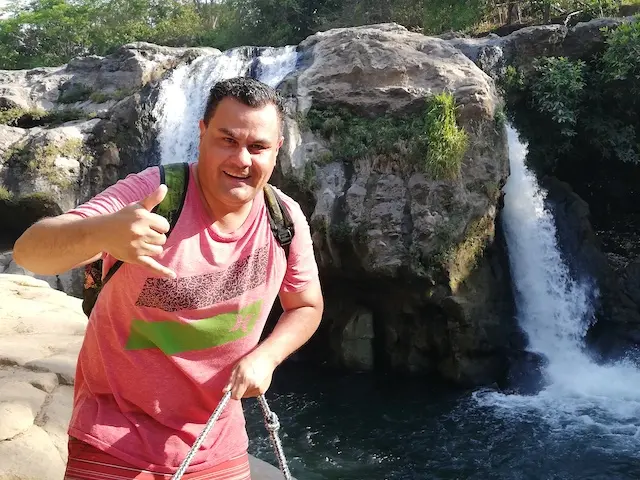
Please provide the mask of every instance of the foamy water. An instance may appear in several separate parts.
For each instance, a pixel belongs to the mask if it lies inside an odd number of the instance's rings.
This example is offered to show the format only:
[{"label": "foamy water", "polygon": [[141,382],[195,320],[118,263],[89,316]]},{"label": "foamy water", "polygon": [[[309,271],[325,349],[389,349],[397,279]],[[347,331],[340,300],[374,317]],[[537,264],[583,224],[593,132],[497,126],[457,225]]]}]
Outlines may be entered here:
[{"label": "foamy water", "polygon": [[591,302],[597,293],[591,284],[578,282],[572,279],[558,248],[554,218],[544,205],[546,192],[539,187],[535,177],[524,165],[528,147],[520,141],[516,131],[508,126],[511,174],[505,187],[504,226],[513,278],[518,321],[530,340],[528,350],[541,354],[549,361],[544,370],[547,385],[539,394],[530,396],[508,395],[492,391],[475,392],[474,397],[480,405],[494,407],[497,414],[515,415],[534,414],[555,427],[577,432],[586,429],[595,429],[604,434],[617,435],[640,442],[640,370],[630,362],[620,362],[599,366],[585,352],[584,337],[593,317]]}]

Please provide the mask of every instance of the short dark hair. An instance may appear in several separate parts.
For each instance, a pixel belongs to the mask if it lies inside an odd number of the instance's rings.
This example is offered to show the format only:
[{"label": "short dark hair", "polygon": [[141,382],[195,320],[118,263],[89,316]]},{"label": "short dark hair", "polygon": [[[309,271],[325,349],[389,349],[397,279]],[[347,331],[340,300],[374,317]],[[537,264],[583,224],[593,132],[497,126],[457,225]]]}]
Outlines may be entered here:
[{"label": "short dark hair", "polygon": [[282,98],[275,89],[264,83],[249,77],[236,77],[218,82],[211,88],[205,110],[203,119],[206,126],[213,116],[218,105],[224,98],[231,97],[240,102],[248,106],[255,108],[259,108],[271,103],[276,107],[277,113],[281,128],[284,117],[284,102]]}]

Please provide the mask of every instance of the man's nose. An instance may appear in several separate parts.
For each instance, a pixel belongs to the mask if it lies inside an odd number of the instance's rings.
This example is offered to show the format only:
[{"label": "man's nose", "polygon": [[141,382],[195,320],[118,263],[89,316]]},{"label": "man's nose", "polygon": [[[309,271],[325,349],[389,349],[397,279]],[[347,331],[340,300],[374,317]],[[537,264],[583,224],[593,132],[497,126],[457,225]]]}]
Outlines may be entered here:
[{"label": "man's nose", "polygon": [[235,162],[238,166],[243,168],[250,167],[252,163],[251,155],[247,148],[241,145],[238,149],[234,158]]}]

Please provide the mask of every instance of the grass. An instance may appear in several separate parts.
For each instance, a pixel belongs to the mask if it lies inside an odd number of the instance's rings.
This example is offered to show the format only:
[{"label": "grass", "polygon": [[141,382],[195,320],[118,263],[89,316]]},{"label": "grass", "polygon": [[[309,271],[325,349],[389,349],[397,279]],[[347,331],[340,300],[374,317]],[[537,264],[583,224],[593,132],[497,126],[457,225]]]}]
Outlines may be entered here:
[{"label": "grass", "polygon": [[86,116],[81,110],[68,108],[57,110],[47,111],[37,108],[30,109],[16,108],[12,108],[6,110],[0,111],[0,124],[17,127],[27,128],[35,126],[46,126],[44,125],[54,126],[62,124],[66,122],[85,118]]},{"label": "grass", "polygon": [[356,114],[343,107],[311,108],[304,119],[299,119],[302,128],[307,127],[328,141],[331,155],[326,157],[336,161],[352,161],[369,156],[380,156],[403,163],[407,161],[435,180],[452,179],[459,175],[462,161],[468,145],[468,137],[465,131],[457,125],[455,100],[450,93],[445,92],[425,99],[423,107],[416,113],[399,116],[385,115],[371,118]]},{"label": "grass", "polygon": [[455,112],[455,101],[452,95],[444,93],[434,97],[429,103],[425,126],[426,132],[427,150],[424,167],[435,179],[455,178],[459,176],[463,158],[468,146],[468,137],[465,131],[457,126]]}]

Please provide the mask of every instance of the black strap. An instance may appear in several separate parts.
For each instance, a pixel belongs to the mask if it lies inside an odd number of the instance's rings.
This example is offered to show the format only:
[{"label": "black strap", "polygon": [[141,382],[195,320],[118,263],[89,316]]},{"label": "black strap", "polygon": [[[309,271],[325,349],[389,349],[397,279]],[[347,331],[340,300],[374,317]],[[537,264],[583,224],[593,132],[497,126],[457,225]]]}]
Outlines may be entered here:
[{"label": "black strap", "polygon": [[273,234],[284,250],[286,258],[288,259],[290,247],[292,241],[295,233],[294,225],[288,210],[279,196],[270,184],[266,184],[264,188],[265,197],[267,208],[268,217]]}]

